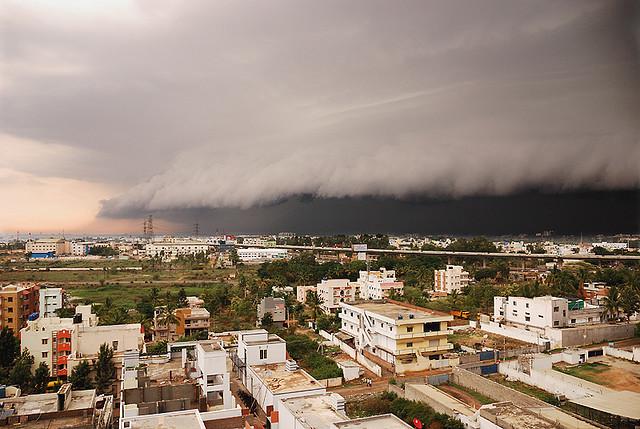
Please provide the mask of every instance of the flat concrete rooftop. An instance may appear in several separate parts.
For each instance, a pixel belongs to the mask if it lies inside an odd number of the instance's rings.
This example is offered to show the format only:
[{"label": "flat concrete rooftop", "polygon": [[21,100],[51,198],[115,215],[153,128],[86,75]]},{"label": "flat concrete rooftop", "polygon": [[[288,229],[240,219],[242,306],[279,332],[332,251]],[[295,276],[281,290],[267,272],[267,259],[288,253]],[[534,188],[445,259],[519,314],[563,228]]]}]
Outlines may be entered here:
[{"label": "flat concrete rooftop", "polygon": [[332,408],[332,393],[308,396],[287,399],[281,402],[296,418],[305,417],[299,421],[304,429],[330,429],[332,423],[341,422],[349,419],[347,415]]},{"label": "flat concrete rooftop", "polygon": [[[14,415],[24,415],[53,413],[58,411],[57,407],[58,399],[57,393],[46,393],[44,394],[35,394],[13,398],[6,398],[2,399],[5,409],[13,406],[16,411]],[[92,389],[90,390],[84,390],[72,391],[71,395],[71,399],[64,411],[92,409],[95,403],[96,391]]]},{"label": "flat concrete rooftop", "polygon": [[475,410],[470,407],[469,406],[432,385],[418,384],[408,384],[411,388],[416,390],[435,401],[441,404],[449,409],[466,416],[471,417],[475,415]]},{"label": "flat concrete rooftop", "polygon": [[300,391],[317,389],[322,387],[316,380],[303,370],[299,369],[293,372],[286,369],[285,363],[275,363],[277,364],[256,365],[250,367],[253,371],[269,389],[273,394],[296,391]]},{"label": "flat concrete rooftop", "polygon": [[606,394],[593,396],[572,400],[570,402],[604,412],[632,419],[640,420],[640,393],[628,391],[617,391],[610,390]]},{"label": "flat concrete rooftop", "polygon": [[128,425],[129,429],[205,429],[205,426],[197,410],[190,410],[173,413],[158,414],[150,415],[140,416],[124,420],[130,424]]},{"label": "flat concrete rooftop", "polygon": [[214,342],[213,343],[209,343],[201,344],[200,345],[205,352],[210,352],[219,351],[223,350],[223,349],[220,343]]},{"label": "flat concrete rooftop", "polygon": [[530,411],[517,406],[511,402],[501,402],[487,405],[480,408],[480,415],[490,421],[497,424],[502,427],[501,423],[506,423],[515,428],[524,429],[556,429],[557,425],[550,421],[537,415]]},{"label": "flat concrete rooftop", "polygon": [[404,422],[393,414],[385,414],[376,416],[361,418],[343,422],[335,423],[333,424],[339,429],[407,429],[407,428],[411,429],[411,426]]},{"label": "flat concrete rooftop", "polygon": [[[440,312],[427,309],[409,307],[390,302],[358,302],[349,305],[374,313],[378,314],[397,321],[400,320],[398,316],[402,316],[402,321],[409,321],[432,320],[436,319],[441,320],[452,320],[453,316]],[[410,315],[413,315],[413,319],[410,319]]]}]

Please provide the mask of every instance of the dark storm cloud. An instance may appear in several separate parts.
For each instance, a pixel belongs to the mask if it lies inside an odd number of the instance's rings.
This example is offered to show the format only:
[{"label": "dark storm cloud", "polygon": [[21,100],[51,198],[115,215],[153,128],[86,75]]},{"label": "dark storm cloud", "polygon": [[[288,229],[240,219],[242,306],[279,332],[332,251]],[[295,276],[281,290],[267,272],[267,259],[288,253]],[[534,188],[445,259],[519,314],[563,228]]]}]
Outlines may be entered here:
[{"label": "dark storm cloud", "polygon": [[327,198],[505,195],[534,187],[557,190],[637,188],[640,182],[640,70],[635,2],[589,1],[352,1],[289,1],[271,2],[133,2],[105,14],[69,15],[31,7],[27,1],[10,3],[2,17],[2,66],[7,79],[0,87],[3,115],[1,130],[4,134],[90,150],[85,162],[50,167],[64,170],[69,177],[125,183],[130,190],[103,203],[103,216],[202,208],[245,208],[269,204],[299,195]]}]

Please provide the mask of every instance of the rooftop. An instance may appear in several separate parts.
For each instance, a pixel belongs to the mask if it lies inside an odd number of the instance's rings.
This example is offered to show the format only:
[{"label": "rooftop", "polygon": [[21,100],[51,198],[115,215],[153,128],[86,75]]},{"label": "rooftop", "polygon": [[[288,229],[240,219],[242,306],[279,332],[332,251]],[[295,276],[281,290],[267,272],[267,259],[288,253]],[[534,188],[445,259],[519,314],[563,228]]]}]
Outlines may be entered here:
[{"label": "rooftop", "polygon": [[[6,398],[2,399],[5,409],[15,407],[15,415],[24,416],[34,414],[45,414],[58,412],[58,393],[46,393],[44,394],[35,394],[12,398]],[[70,400],[64,411],[83,410],[90,409],[94,407],[96,392],[93,388],[89,390],[82,390],[72,391]]]},{"label": "rooftop", "polygon": [[335,410],[332,405],[334,401],[335,396],[344,401],[344,399],[335,394],[328,393],[323,395],[313,395],[287,399],[282,402],[285,407],[298,419],[304,429],[326,429],[330,428],[332,423],[341,422],[348,419],[347,415]]},{"label": "rooftop", "polygon": [[598,395],[572,400],[573,403],[611,414],[638,420],[640,420],[640,407],[637,405],[640,404],[640,393],[628,391],[608,391],[605,395]]},{"label": "rooftop", "polygon": [[494,423],[497,421],[500,426],[504,426],[499,423],[507,423],[512,427],[516,427],[520,429],[553,429],[558,427],[553,422],[541,417],[530,411],[519,407],[511,402],[501,402],[492,404],[485,405],[480,408],[480,415]]},{"label": "rooftop", "polygon": [[212,342],[210,343],[201,343],[199,344],[202,349],[206,352],[212,352],[219,351],[223,350],[223,349],[220,343],[216,342]]},{"label": "rooftop", "polygon": [[316,380],[303,370],[299,369],[295,371],[288,371],[285,367],[285,363],[274,363],[276,364],[256,365],[250,367],[255,373],[269,389],[272,393],[277,394],[282,393],[317,389],[322,387]]},{"label": "rooftop", "polygon": [[139,416],[127,419],[126,422],[130,423],[129,428],[134,429],[204,429],[205,427],[198,410],[187,410],[171,413],[158,414]]},{"label": "rooftop", "polygon": [[[420,307],[401,304],[388,300],[386,301],[366,301],[357,303],[349,304],[355,307],[395,320],[424,320],[435,319],[452,320],[453,316],[445,313]],[[413,319],[410,319],[410,315],[413,315]],[[402,319],[398,319],[401,315]]]},{"label": "rooftop", "polygon": [[361,418],[342,422],[334,423],[335,427],[339,429],[404,429],[411,428],[411,426],[407,424],[393,414],[385,414],[376,416]]}]

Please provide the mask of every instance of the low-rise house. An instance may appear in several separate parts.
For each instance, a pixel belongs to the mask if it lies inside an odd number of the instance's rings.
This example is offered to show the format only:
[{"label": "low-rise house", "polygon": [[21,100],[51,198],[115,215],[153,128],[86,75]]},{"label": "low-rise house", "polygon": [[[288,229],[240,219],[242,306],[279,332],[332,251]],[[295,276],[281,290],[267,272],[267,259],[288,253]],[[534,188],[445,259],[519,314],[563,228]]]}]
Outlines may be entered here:
[{"label": "low-rise house", "polygon": [[453,316],[439,312],[389,300],[387,301],[367,301],[350,304],[341,303],[341,332],[347,335],[347,341],[358,352],[382,366],[396,373],[402,373],[449,366],[458,362],[454,355],[448,356],[454,347],[447,339],[448,322],[453,321]]},{"label": "low-rise house", "polygon": [[312,285],[307,285],[305,286],[297,286],[296,289],[296,298],[298,302],[305,304],[307,299],[308,293],[311,292],[317,292],[317,290],[316,286]]},{"label": "low-rise house", "polygon": [[285,301],[283,298],[265,297],[259,302],[257,309],[257,321],[260,322],[266,314],[271,314],[273,324],[277,326],[283,326],[286,320],[287,316]]},{"label": "low-rise house", "polygon": [[176,322],[175,335],[178,337],[188,337],[200,334],[208,335],[208,331],[210,326],[210,315],[209,311],[203,308],[179,308],[175,310]]}]

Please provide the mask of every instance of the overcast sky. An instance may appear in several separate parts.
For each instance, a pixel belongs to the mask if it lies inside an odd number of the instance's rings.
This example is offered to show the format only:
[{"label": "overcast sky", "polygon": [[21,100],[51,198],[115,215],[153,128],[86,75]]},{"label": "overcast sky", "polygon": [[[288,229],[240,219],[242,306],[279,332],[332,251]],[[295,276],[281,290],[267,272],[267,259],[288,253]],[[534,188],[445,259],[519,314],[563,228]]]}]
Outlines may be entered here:
[{"label": "overcast sky", "polygon": [[[474,201],[477,197],[509,200],[533,189],[561,196],[579,190],[615,194],[616,190],[637,190],[640,186],[640,7],[637,2],[575,0],[387,1],[123,1],[8,0],[0,8],[0,231],[137,231],[142,217],[150,213],[165,219],[168,231],[197,217],[207,225],[252,229],[250,222],[239,223],[214,217],[234,210],[246,217],[273,207],[291,207],[282,202],[300,197],[354,203],[372,197],[388,201],[452,201]],[[629,194],[631,211],[616,216],[637,221],[637,192]],[[268,224],[257,222],[264,229],[287,229],[288,216]],[[391,231],[394,215],[388,215],[376,226]],[[416,209],[403,203],[395,206],[411,215]],[[313,226],[313,211],[307,215]]]}]

